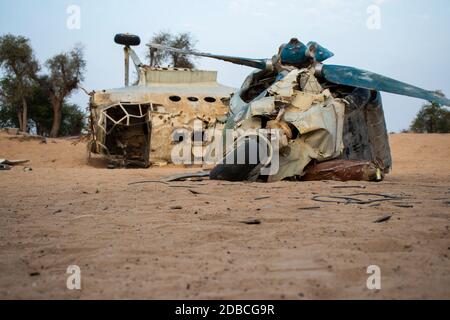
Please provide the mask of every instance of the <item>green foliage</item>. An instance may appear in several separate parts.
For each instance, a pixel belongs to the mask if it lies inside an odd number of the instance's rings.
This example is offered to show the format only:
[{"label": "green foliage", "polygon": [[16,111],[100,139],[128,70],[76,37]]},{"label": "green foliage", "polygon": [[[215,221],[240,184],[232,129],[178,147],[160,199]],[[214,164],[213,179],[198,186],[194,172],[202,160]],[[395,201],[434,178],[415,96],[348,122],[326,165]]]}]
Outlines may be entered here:
[{"label": "green foliage", "polygon": [[449,111],[437,104],[433,103],[424,105],[417,115],[410,127],[410,131],[417,133],[450,133],[450,111]]},{"label": "green foliage", "polygon": [[18,117],[17,119],[17,114],[13,108],[6,104],[5,104],[3,99],[1,99],[0,102],[0,128],[13,127],[18,128],[19,126]]},{"label": "green foliage", "polygon": [[[164,64],[169,64],[174,67],[181,68],[187,68],[192,69],[196,67],[193,61],[193,57],[184,55],[179,53],[160,50],[158,50],[151,48],[147,57],[150,61],[150,66],[160,66]],[[149,43],[154,43],[172,47],[189,51],[195,50],[196,41],[190,33],[186,33],[172,34],[167,31],[160,31],[153,36]]]},{"label": "green foliage", "polygon": [[[35,86],[34,89],[32,98],[30,101],[30,112],[29,117],[38,135],[49,136],[52,128],[53,120],[53,108],[48,96],[41,86]],[[78,105],[66,103],[64,103],[62,107],[62,118],[60,132],[60,136],[73,136],[80,135],[86,127],[85,115]]]},{"label": "green foliage", "polygon": [[[150,48],[149,53],[148,51],[147,58],[149,59],[151,67],[152,66],[160,66],[166,62],[169,57],[169,55],[168,51],[161,50],[157,50],[153,48]],[[150,43],[154,43],[163,45],[168,46],[170,46],[171,40],[173,36],[167,31],[161,31],[159,32],[154,34],[152,38],[149,42]]]},{"label": "green foliage", "polygon": [[41,82],[48,90],[52,98],[62,98],[62,100],[72,93],[84,79],[84,73],[86,65],[83,55],[83,48],[79,45],[69,52],[61,53],[47,60],[45,64],[49,72],[48,76],[42,79],[47,81]]},{"label": "green foliage", "polygon": [[17,95],[15,95],[13,82],[10,78],[6,76],[0,80],[0,127],[19,127],[19,121],[17,115],[17,109],[21,106],[21,102]]},{"label": "green foliage", "polygon": [[81,135],[83,131],[87,128],[86,117],[84,113],[78,105],[74,104],[64,104],[62,108],[62,121],[60,131],[60,136],[76,136]]},{"label": "green foliage", "polygon": [[30,44],[28,39],[22,36],[16,36],[9,34],[0,37],[0,66],[4,72],[8,77],[13,78],[23,84],[23,85],[31,83],[34,77],[39,70],[39,64],[35,58]]},{"label": "green foliage", "polygon": [[71,95],[78,87],[78,86],[84,79],[84,74],[86,66],[86,61],[84,60],[83,49],[81,46],[77,45],[69,52],[61,53],[51,58],[46,61],[46,66],[49,72],[46,76],[40,77],[39,82],[41,86],[48,96],[53,108],[53,121],[50,133],[50,137],[58,137],[62,128],[63,112],[63,106],[65,99]]},{"label": "green foliage", "polygon": [[33,89],[33,94],[31,98],[29,103],[30,107],[29,117],[35,128],[37,135],[48,136],[52,125],[53,112],[51,104],[48,96],[41,86],[36,85]]},{"label": "green foliage", "polygon": [[[37,135],[49,136],[52,127],[53,117],[53,109],[48,97],[40,87],[36,85],[33,95],[30,99],[29,125]],[[81,134],[87,127],[86,118],[85,114],[78,105],[72,104],[64,103],[62,109],[62,119],[60,131],[60,136],[76,136]],[[6,106],[0,101],[0,128],[13,127],[18,127],[18,123],[17,116],[13,109]]]},{"label": "green foliage", "polygon": [[54,123],[54,101],[61,105],[61,126],[58,130],[62,136],[69,136],[80,135],[86,127],[85,114],[77,105],[65,103],[65,99],[76,89],[82,80],[86,64],[84,60],[81,47],[77,46],[70,52],[57,55],[47,61],[48,75],[37,75],[39,64],[35,58],[28,39],[20,36],[6,35],[0,37],[0,65],[2,73],[0,79],[0,127],[20,127],[19,116],[23,109],[23,98],[26,99],[28,107],[28,116],[27,123],[29,128],[38,135],[49,136]]},{"label": "green foliage", "polygon": [[[39,69],[39,63],[35,58],[29,40],[24,37],[7,34],[0,37],[0,70],[2,73],[1,83],[2,113],[14,113],[17,118],[17,122],[21,130],[27,131],[27,101],[32,93],[32,88]],[[5,108],[14,109],[6,112]]]}]

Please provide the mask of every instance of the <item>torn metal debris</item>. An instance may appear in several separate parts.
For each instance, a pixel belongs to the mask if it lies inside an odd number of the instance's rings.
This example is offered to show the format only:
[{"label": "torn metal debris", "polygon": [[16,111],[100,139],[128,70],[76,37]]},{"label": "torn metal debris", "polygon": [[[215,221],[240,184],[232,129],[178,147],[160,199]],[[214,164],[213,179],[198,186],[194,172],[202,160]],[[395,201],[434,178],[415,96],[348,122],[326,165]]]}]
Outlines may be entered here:
[{"label": "torn metal debris", "polygon": [[311,199],[314,201],[326,203],[352,204],[364,205],[384,202],[402,200],[406,198],[393,195],[382,194],[374,193],[355,193],[348,195],[333,195],[315,196]]},{"label": "torn metal debris", "polygon": [[[221,60],[258,69],[244,81],[242,87],[230,98],[230,112],[225,128],[237,131],[235,139],[224,141],[232,150],[225,150],[223,159],[211,172],[211,179],[235,181],[248,180],[278,181],[287,178],[314,180],[328,179],[380,181],[393,168],[385,120],[379,91],[388,92],[422,99],[450,106],[450,100],[440,94],[426,90],[371,72],[351,67],[323,64],[324,61],[332,57],[333,53],[314,41],[305,44],[294,38],[279,48],[278,53],[270,59],[255,59],[187,51],[156,44],[148,45],[154,49],[160,49]],[[250,156],[241,157],[243,163],[229,161],[240,158],[238,153],[252,150],[254,145],[258,145],[256,161]],[[277,141],[279,149],[267,145],[275,135],[280,137]],[[261,132],[268,129],[272,130],[268,137],[263,137]],[[268,157],[260,156],[260,150],[264,155],[265,149],[270,149]],[[321,164],[337,158],[341,161],[328,164]],[[276,173],[266,169],[274,166],[276,161]],[[311,162],[319,166],[311,168]],[[266,141],[261,146],[257,141]]]},{"label": "torn metal debris", "polygon": [[332,160],[325,162],[316,164],[312,164],[307,167],[305,171],[305,175],[301,179],[305,181],[321,181],[325,180],[346,181],[380,181],[383,179],[384,175],[383,171],[370,161],[346,160]]},{"label": "torn metal debris", "polygon": [[380,218],[375,220],[374,223],[383,223],[389,221],[392,217],[392,215],[386,215]]},{"label": "torn metal debris", "polygon": [[0,170],[8,170],[12,169],[13,166],[27,163],[30,160],[14,160],[0,159]]}]

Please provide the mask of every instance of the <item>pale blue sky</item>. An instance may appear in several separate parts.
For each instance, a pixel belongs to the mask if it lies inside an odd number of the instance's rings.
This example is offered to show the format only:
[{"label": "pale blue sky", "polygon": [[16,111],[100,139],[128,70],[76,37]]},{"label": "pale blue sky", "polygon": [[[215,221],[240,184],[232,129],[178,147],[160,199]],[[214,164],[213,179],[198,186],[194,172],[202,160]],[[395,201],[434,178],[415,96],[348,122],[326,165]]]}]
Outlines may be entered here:
[{"label": "pale blue sky", "polygon": [[[136,33],[145,43],[154,32],[164,29],[175,32],[186,31],[192,32],[198,41],[198,50],[215,53],[260,58],[273,56],[280,44],[295,36],[304,42],[316,40],[336,54],[328,63],[355,66],[386,75],[428,89],[441,89],[450,97],[450,62],[448,58],[450,50],[450,2],[446,0],[325,0],[215,0],[203,1],[167,0],[163,1],[139,0],[0,0],[0,34],[9,33],[29,37],[37,56],[41,62],[53,55],[70,49],[77,42],[83,43],[86,49],[87,69],[86,79],[83,85],[88,91],[119,87],[123,85],[123,49],[112,41],[115,34],[121,32]],[[412,98],[383,94],[389,131],[397,131],[407,128],[423,102]],[[201,58],[198,62],[199,67],[219,71],[219,81],[224,84],[237,87],[252,69]],[[81,30],[70,30],[65,26],[68,15],[66,11],[69,5],[78,5],[81,9]],[[368,17],[367,8],[374,3],[381,8],[381,30],[369,30],[366,25]],[[71,100],[83,106],[87,104],[87,96],[80,92],[72,95]],[[143,60],[146,47],[142,45],[136,49]]]}]

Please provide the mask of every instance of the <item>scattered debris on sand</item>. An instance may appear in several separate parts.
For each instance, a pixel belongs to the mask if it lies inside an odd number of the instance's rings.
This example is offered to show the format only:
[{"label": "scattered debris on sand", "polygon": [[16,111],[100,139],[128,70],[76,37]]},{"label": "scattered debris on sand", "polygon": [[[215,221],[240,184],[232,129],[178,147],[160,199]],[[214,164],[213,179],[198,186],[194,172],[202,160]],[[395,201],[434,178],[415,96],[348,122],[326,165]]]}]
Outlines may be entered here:
[{"label": "scattered debris on sand", "polygon": [[[370,204],[388,201],[402,200],[406,198],[392,195],[373,193],[354,193],[356,194],[344,195],[314,196],[312,200],[320,202],[331,203],[356,204],[361,205]],[[361,199],[361,195],[363,198],[365,199]]]},{"label": "scattered debris on sand", "polygon": [[374,223],[381,223],[389,221],[392,217],[392,215],[386,215],[374,221]]},{"label": "scattered debris on sand", "polygon": [[0,159],[0,170],[11,170],[13,166],[20,165],[29,162],[29,160],[14,160]]},{"label": "scattered debris on sand", "polygon": [[[29,159],[30,163],[19,165],[10,171],[0,172],[0,220],[0,299],[74,299],[74,293],[66,288],[67,265],[79,264],[88,290],[83,290],[75,298],[90,299],[140,299],[145,298],[178,299],[279,299],[282,293],[287,299],[437,299],[450,299],[450,274],[447,269],[450,253],[450,135],[396,134],[390,137],[396,169],[382,182],[297,182],[283,181],[268,184],[218,181],[161,182],[165,177],[190,171],[197,172],[200,168],[155,167],[150,169],[108,171],[103,162],[86,162],[86,147],[82,142],[74,147],[69,140],[57,139],[58,143],[41,144],[38,140],[20,141],[0,132],[0,157],[8,159]],[[386,274],[383,290],[376,293],[366,289],[367,265],[380,264]],[[385,198],[373,195],[354,195],[361,192],[399,197],[404,199],[375,202],[363,205],[358,202]],[[320,198],[331,202],[312,201],[312,197],[330,195],[359,199],[347,204],[346,199]],[[22,172],[23,165],[33,166],[33,173]],[[388,221],[373,223],[387,215],[392,216]],[[146,184],[127,184],[145,180],[154,182]],[[361,185],[367,188],[340,188]],[[411,209],[395,205],[414,205]],[[268,195],[270,199],[254,201]],[[35,271],[41,274],[30,277]]]},{"label": "scattered debris on sand", "polygon": [[256,219],[250,219],[248,220],[240,221],[240,223],[248,225],[260,225],[262,222],[260,220]]}]

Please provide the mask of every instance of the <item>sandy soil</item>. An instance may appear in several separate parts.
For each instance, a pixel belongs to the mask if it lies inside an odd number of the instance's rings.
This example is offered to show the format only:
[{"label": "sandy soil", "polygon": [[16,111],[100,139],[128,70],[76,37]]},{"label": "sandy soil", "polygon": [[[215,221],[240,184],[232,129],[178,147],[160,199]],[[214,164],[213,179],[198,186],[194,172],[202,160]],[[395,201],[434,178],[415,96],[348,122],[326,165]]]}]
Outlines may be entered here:
[{"label": "sandy soil", "polygon": [[[15,159],[28,158],[33,171],[25,172],[22,165],[0,173],[0,298],[62,299],[185,299],[331,299],[366,298],[371,299],[450,298],[450,135],[391,135],[395,165],[394,172],[382,183],[351,182],[347,183],[330,182],[257,184],[205,181],[128,185],[132,182],[157,179],[178,172],[198,169],[158,168],[143,170],[107,170],[99,159],[88,164],[85,144],[70,140],[48,140],[46,145],[37,140],[30,141],[0,133],[0,158]],[[383,193],[400,197],[396,200],[363,205],[315,202],[313,196],[348,195],[355,193]],[[66,270],[70,264],[81,267],[82,291],[71,291],[66,288]],[[382,276],[382,290],[373,291],[366,289],[368,265],[379,265]],[[383,223],[373,223],[377,219],[392,214],[391,219]],[[258,219],[262,224],[250,225],[241,222]]]}]

